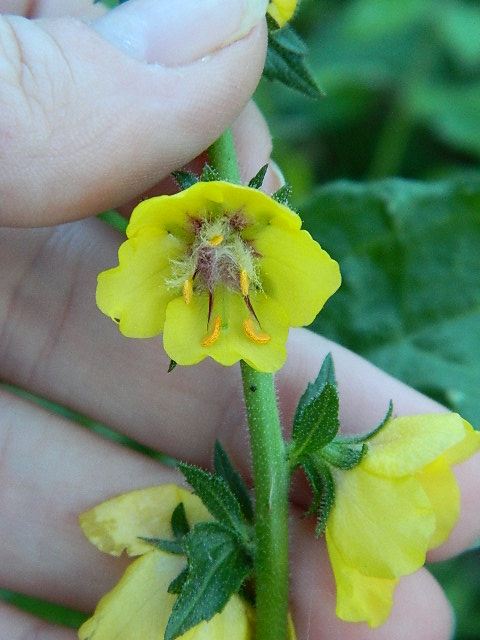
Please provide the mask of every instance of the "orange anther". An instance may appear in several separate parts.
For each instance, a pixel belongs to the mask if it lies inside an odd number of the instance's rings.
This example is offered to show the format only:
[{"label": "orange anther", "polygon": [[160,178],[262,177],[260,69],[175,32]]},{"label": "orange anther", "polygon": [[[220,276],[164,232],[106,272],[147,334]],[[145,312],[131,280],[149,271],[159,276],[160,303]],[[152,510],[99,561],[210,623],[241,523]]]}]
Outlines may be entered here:
[{"label": "orange anther", "polygon": [[242,291],[243,296],[248,296],[249,290],[249,279],[246,270],[242,269],[239,274],[241,293]]},{"label": "orange anther", "polygon": [[212,328],[208,334],[203,338],[201,343],[203,347],[208,347],[215,343],[218,338],[220,334],[222,321],[220,316],[217,316],[213,322]]},{"label": "orange anther", "polygon": [[261,344],[265,344],[269,342],[271,338],[269,334],[261,330],[257,330],[255,326],[252,318],[248,318],[243,321],[243,328],[245,333],[249,339],[256,343]]},{"label": "orange anther", "polygon": [[191,279],[189,278],[184,281],[182,289],[182,293],[184,300],[187,305],[191,302],[193,294],[193,284]]}]

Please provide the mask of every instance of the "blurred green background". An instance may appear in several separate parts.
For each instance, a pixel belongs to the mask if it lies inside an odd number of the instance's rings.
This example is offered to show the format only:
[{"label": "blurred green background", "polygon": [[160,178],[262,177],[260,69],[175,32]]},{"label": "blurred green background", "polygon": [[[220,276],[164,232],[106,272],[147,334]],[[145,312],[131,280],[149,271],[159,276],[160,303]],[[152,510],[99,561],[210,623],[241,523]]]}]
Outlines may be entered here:
[{"label": "blurred green background", "polygon": [[[278,85],[263,80],[255,96],[273,132],[275,158],[293,188],[293,203],[303,217],[306,227],[341,264],[344,284],[315,321],[313,329],[353,349],[396,376],[461,413],[479,429],[480,425],[480,72],[480,3],[476,0],[304,0],[293,26],[308,41],[310,70],[327,95],[316,102]],[[457,614],[456,640],[480,638],[480,553],[473,549],[459,558],[430,568],[446,590]],[[1,590],[0,597],[44,617],[74,627],[84,619],[84,615]],[[95,429],[86,417],[66,414]]]},{"label": "blurred green background", "polygon": [[[263,80],[256,97],[272,129],[275,158],[293,188],[293,200],[307,227],[324,248],[340,262],[343,278],[342,288],[328,303],[313,325],[313,329],[345,345],[406,382],[457,411],[480,429],[480,64],[480,3],[476,0],[304,0],[292,26],[308,41],[310,71],[327,95],[316,102]],[[480,551],[471,550],[460,558],[430,567],[447,592],[457,616],[456,640],[480,638]]]}]

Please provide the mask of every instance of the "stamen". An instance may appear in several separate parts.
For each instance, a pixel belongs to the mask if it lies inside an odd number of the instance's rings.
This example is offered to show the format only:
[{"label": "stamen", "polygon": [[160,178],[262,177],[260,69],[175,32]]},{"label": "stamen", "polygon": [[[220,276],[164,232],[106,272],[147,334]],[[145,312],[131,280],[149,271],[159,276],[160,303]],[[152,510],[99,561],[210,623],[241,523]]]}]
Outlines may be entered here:
[{"label": "stamen", "polygon": [[212,246],[217,246],[223,242],[223,238],[224,239],[222,234],[218,234],[209,239],[209,244]]},{"label": "stamen", "polygon": [[182,291],[183,296],[184,300],[187,305],[191,302],[193,294],[193,286],[192,279],[189,278],[184,281]]},{"label": "stamen", "polygon": [[209,291],[209,299],[208,312],[207,325],[207,329],[210,322],[213,308],[214,300],[214,295],[212,291]]},{"label": "stamen", "polygon": [[220,316],[217,316],[214,321],[211,331],[203,338],[201,343],[203,347],[208,347],[215,343],[218,338],[220,334],[222,321]]},{"label": "stamen", "polygon": [[244,297],[248,297],[249,287],[249,279],[247,273],[245,269],[242,269],[239,274],[240,284],[241,291]]},{"label": "stamen", "polygon": [[256,343],[261,344],[267,344],[271,338],[269,334],[261,330],[262,329],[257,330],[255,326],[252,318],[248,318],[243,321],[243,328],[245,333],[249,339]]}]

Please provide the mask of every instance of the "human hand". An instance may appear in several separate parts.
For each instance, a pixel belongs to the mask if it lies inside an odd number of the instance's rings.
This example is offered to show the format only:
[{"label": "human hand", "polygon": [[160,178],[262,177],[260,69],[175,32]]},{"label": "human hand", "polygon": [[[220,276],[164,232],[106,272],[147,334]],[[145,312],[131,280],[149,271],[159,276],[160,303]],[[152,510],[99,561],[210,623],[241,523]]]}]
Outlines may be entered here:
[{"label": "human hand", "polygon": [[[1,291],[1,378],[79,411],[152,448],[208,467],[214,440],[218,438],[248,478],[249,468],[238,369],[224,369],[210,362],[166,374],[168,363],[158,340],[130,341],[120,336],[94,306],[95,275],[115,262],[120,236],[95,219],[46,229],[4,229],[0,238]],[[2,586],[84,610],[91,610],[100,596],[118,580],[123,562],[100,555],[83,537],[76,521],[79,513],[109,497],[139,487],[180,480],[176,473],[145,457],[1,391],[2,509],[0,563]],[[105,153],[100,161],[95,155],[68,169],[78,182],[58,188],[59,167],[35,181],[9,192],[13,200],[3,224],[45,225],[92,213],[133,198],[206,147],[235,116],[252,89],[234,97],[227,113],[219,117],[215,109],[226,109],[232,67],[245,57],[237,51],[264,50],[264,40],[253,34],[217,55],[230,57],[223,65],[225,96],[214,92],[207,117],[195,104],[195,142],[183,156],[183,144],[191,144],[180,131],[174,145],[169,139],[162,148],[144,132],[145,156],[129,144],[136,132],[121,140],[116,152],[92,141],[91,153]],[[305,488],[299,483],[292,497],[292,609],[299,638],[367,638],[448,638],[451,631],[450,609],[436,582],[423,570],[401,581],[390,620],[377,630],[341,622],[334,615],[335,589],[323,543],[312,538],[313,524],[298,517],[306,505]],[[291,424],[294,407],[307,381],[314,377],[325,353],[333,351],[342,399],[342,422],[346,431],[366,430],[382,418],[391,397],[398,414],[439,410],[435,404],[389,378],[353,355],[305,331],[292,331],[288,362],[278,377],[281,409],[285,425]],[[473,507],[480,480],[480,461],[478,455],[456,469],[463,494],[462,516],[448,543],[435,552],[437,558],[460,552],[480,533],[479,512]],[[237,145],[241,151],[244,180],[253,174],[268,158],[270,140],[257,112],[251,106],[237,120]],[[42,624],[3,605],[0,632],[12,638],[35,633],[46,638],[74,638],[74,633]],[[151,133],[158,124],[161,105],[154,105],[146,129]],[[123,62],[128,59],[110,47],[112,57]],[[17,156],[13,166],[20,167],[29,154]],[[45,163],[48,144],[39,145]],[[120,77],[125,72],[112,63]]]},{"label": "human hand", "polygon": [[[87,0],[28,2],[0,0],[0,13],[19,12],[29,4],[29,15],[56,16],[33,20],[7,15],[0,16],[0,43],[3,53],[0,69],[0,194],[0,224],[12,226],[40,226],[85,217],[136,199],[207,148],[238,117],[244,134],[237,139],[240,150],[253,142],[250,154],[243,153],[243,168],[251,178],[270,152],[270,139],[258,113],[250,106],[247,114],[240,115],[260,79],[266,48],[265,9],[268,1],[234,0],[162,0],[133,0],[99,17],[105,10]],[[72,14],[84,16],[88,23],[67,16]],[[256,167],[249,167],[247,158],[256,158]],[[165,192],[165,184],[157,186],[157,191]]]},{"label": "human hand", "polygon": [[[66,308],[64,292],[53,287],[44,303],[63,321],[38,341],[29,338],[29,319],[38,315],[38,299],[28,284],[18,290],[4,334],[3,351],[10,379],[81,411],[146,445],[203,465],[210,465],[213,442],[218,438],[248,478],[249,468],[238,368],[224,369],[211,362],[166,373],[168,362],[158,341],[130,341],[121,337],[94,308],[90,287],[104,258],[99,252],[100,245],[114,253],[116,240],[93,228],[79,238],[79,246],[65,254],[73,236],[57,237],[57,242],[27,247],[29,255],[38,255],[24,283],[46,281],[50,268],[70,281],[73,304]],[[85,540],[77,524],[78,514],[110,497],[136,488],[181,480],[175,472],[146,457],[2,391],[0,424],[3,458],[1,483],[4,499],[1,523],[0,576],[5,587],[83,610],[92,610],[98,598],[116,583],[125,564],[98,552]],[[314,638],[374,639],[449,638],[452,624],[450,609],[437,583],[424,569],[400,581],[390,619],[375,631],[362,624],[347,624],[335,618],[335,588],[323,541],[313,538],[313,522],[300,518],[307,497],[300,484],[292,495],[291,582],[292,609],[299,639]],[[313,378],[319,363],[329,349],[333,352],[344,403],[340,409],[345,430],[363,430],[381,419],[390,395],[399,413],[426,412],[439,409],[434,403],[389,378],[354,355],[302,330],[291,333],[288,364],[279,376],[279,395],[285,424],[290,424],[296,400],[307,380]],[[480,530],[478,511],[474,508],[480,476],[479,454],[456,469],[463,496],[461,517],[449,541],[435,555],[445,558],[466,548]],[[44,639],[74,638],[74,633],[36,621],[5,606],[0,621],[0,630],[5,637],[23,637],[35,631]],[[25,238],[26,230],[11,230],[10,235]],[[48,318],[40,324],[47,331]]]}]

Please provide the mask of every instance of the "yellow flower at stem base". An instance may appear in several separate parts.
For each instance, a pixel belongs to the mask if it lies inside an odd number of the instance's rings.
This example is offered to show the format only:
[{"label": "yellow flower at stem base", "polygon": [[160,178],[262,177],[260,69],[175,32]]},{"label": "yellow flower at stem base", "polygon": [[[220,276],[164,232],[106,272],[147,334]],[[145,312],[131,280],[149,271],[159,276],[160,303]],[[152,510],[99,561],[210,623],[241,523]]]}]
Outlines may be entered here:
[{"label": "yellow flower at stem base", "polygon": [[272,0],[270,3],[267,11],[277,23],[280,27],[284,25],[293,15],[299,0]]},{"label": "yellow flower at stem base", "polygon": [[[171,522],[172,513],[179,503],[183,503],[188,522],[192,526],[197,523],[213,519],[198,497],[176,485],[170,484],[132,491],[102,503],[80,516],[80,523],[87,538],[100,550],[118,557],[125,551],[129,556],[139,556],[127,569],[118,584],[100,600],[93,615],[79,629],[79,640],[163,640],[165,631],[176,596],[167,591],[170,584],[186,566],[185,556],[166,553],[156,548],[142,538],[172,539]],[[179,640],[255,640],[255,609],[238,595],[233,595],[220,613],[192,628],[181,636]],[[288,640],[297,640],[290,615],[288,621]]]},{"label": "yellow flower at stem base", "polygon": [[414,572],[424,564],[427,551],[442,544],[448,537],[459,515],[460,503],[459,489],[450,467],[466,459],[480,448],[480,434],[457,414],[440,414],[392,419],[368,441],[368,452],[357,466],[349,470],[331,469],[335,483],[335,502],[328,518],[325,532],[327,545],[337,587],[337,614],[341,619],[352,622],[365,621],[372,627],[380,626],[388,617],[393,601],[393,591],[400,577]]},{"label": "yellow flower at stem base", "polygon": [[164,348],[171,359],[182,365],[193,365],[208,356],[226,366],[243,359],[256,370],[272,372],[282,367],[286,357],[285,344],[289,327],[310,324],[326,301],[340,287],[339,265],[330,258],[301,226],[299,215],[256,189],[219,181],[197,183],[176,195],[155,197],[141,203],[134,211],[127,229],[127,241],[119,248],[119,266],[98,275],[97,303],[101,311],[116,321],[121,332],[128,337],[145,338],[163,333]]},{"label": "yellow flower at stem base", "polygon": [[[176,596],[167,592],[169,584],[185,567],[186,562],[183,556],[166,553],[143,541],[142,537],[172,539],[170,521],[173,510],[182,501],[190,524],[212,519],[198,497],[174,485],[166,485],[131,492],[103,503],[80,516],[80,522],[86,537],[102,551],[118,556],[125,550],[131,556],[140,556],[128,568],[118,584],[100,600],[93,616],[84,623],[79,631],[79,640],[162,640]],[[182,640],[253,640],[253,609],[238,596],[232,596],[222,612],[214,616],[210,621],[201,623],[181,636]]]}]

